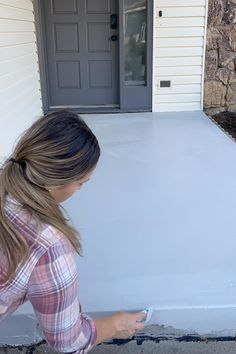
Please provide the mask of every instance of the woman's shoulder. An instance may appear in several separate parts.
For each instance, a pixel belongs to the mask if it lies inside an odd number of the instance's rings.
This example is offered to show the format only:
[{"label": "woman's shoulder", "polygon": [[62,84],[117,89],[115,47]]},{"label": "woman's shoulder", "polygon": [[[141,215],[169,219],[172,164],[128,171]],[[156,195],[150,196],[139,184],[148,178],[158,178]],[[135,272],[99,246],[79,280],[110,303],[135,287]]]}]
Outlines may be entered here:
[{"label": "woman's shoulder", "polygon": [[5,207],[5,211],[6,215],[11,222],[15,228],[17,228],[28,243],[31,248],[39,247],[46,250],[55,243],[61,243],[69,247],[70,243],[64,235],[55,227],[47,223],[42,222],[31,213],[22,205],[13,198],[9,196],[6,199]]}]

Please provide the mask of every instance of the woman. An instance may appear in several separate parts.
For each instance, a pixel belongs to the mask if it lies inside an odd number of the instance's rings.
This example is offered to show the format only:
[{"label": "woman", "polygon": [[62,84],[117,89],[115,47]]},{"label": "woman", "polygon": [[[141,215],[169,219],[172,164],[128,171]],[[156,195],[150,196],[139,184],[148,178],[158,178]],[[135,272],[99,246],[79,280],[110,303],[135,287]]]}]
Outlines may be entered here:
[{"label": "woman", "polygon": [[30,301],[34,309],[39,324],[48,344],[60,352],[86,353],[95,345],[111,338],[127,338],[144,327],[142,320],[146,316],[142,313],[129,314],[121,312],[105,318],[93,320],[82,313],[78,297],[78,283],[75,259],[75,252],[81,254],[81,245],[78,233],[68,222],[59,205],[83,185],[91,177],[100,156],[100,149],[97,139],[82,119],[72,112],[66,111],[62,111],[49,114],[37,120],[23,135],[16,146],[12,155],[4,164],[0,173],[0,320],[5,319],[26,301]]}]

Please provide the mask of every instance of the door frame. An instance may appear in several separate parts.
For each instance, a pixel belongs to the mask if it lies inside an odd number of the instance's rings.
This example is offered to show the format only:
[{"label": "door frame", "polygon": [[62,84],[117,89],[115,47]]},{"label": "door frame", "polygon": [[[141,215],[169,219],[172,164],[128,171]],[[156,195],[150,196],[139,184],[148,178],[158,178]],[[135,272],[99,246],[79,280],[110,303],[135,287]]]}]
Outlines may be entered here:
[{"label": "door frame", "polygon": [[[118,112],[152,111],[153,81],[153,51],[154,25],[153,12],[154,6],[153,4],[154,0],[147,0],[147,61],[146,65],[147,71],[147,86],[131,86],[129,87],[125,86],[124,77],[124,47],[123,43],[124,33],[124,23],[123,19],[124,7],[123,0],[118,0],[119,14],[119,67],[118,65],[119,73],[118,75],[119,79],[119,89],[120,107],[114,110],[114,112]],[[42,11],[41,0],[33,0],[34,7],[36,34],[38,51],[39,65],[39,70],[42,98],[42,108],[44,113],[49,112],[50,103],[49,80],[48,80],[46,47],[45,45],[46,41],[44,29],[45,25]],[[95,110],[94,108],[90,110],[81,110],[81,113],[86,112],[100,113],[102,109]],[[142,97],[146,95],[147,104],[143,106]],[[104,107],[101,112],[111,112],[111,109]],[[135,102],[135,106],[129,102]]]},{"label": "door frame", "polygon": [[35,17],[35,21],[36,35],[38,51],[39,67],[39,72],[41,88],[42,100],[42,108],[44,113],[47,113],[49,110],[49,83],[47,71],[47,58],[45,50],[45,46],[44,43],[46,43],[45,32],[43,31],[44,25],[44,20],[42,12],[42,8],[40,4],[40,0],[33,0],[34,11]]}]

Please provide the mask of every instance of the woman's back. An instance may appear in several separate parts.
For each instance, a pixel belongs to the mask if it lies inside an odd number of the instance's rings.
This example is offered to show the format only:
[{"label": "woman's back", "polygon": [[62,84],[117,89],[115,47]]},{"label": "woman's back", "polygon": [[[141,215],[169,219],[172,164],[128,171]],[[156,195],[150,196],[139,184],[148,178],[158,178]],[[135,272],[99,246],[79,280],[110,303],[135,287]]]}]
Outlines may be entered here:
[{"label": "woman's back", "polygon": [[[27,242],[29,249],[29,257],[23,265],[19,265],[13,277],[4,283],[0,282],[0,321],[7,317],[17,308],[27,300],[27,289],[31,274],[40,258],[47,252],[50,247],[58,241],[62,244],[70,248],[72,253],[72,248],[64,236],[56,229],[49,225],[39,225],[37,221],[30,216],[30,214],[22,205],[12,198],[8,196],[5,205],[5,214],[8,219],[21,234]],[[3,279],[7,271],[7,265],[6,258],[3,252],[0,251],[0,280]]]},{"label": "woman's back", "polygon": [[[81,347],[83,353],[90,349],[94,345],[96,338],[96,330],[94,322],[85,315],[81,313],[81,308],[78,297],[78,279],[75,258],[74,254],[75,252],[69,241],[60,231],[48,224],[39,224],[35,219],[31,217],[29,212],[15,200],[8,197],[6,202],[5,211],[7,218],[18,230],[26,240],[29,247],[29,256],[26,262],[22,265],[18,266],[13,277],[6,282],[0,285],[0,321],[7,317],[17,309],[20,305],[29,300],[33,307],[43,334],[49,344],[60,352],[70,352],[74,350],[79,353]],[[4,277],[6,263],[3,256],[0,259],[0,267],[1,273]]]}]

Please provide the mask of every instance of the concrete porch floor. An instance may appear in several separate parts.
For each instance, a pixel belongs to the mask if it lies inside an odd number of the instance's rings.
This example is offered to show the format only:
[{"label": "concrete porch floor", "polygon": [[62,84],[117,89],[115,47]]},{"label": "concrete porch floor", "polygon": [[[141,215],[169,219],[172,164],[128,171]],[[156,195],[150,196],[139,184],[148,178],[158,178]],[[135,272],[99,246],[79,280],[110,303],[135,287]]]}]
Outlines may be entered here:
[{"label": "concrete porch floor", "polygon": [[84,115],[85,119],[97,136],[102,148],[101,160],[90,182],[65,205],[76,226],[82,231],[85,259],[78,261],[81,282],[80,295],[84,310],[92,314],[102,311],[131,310],[153,307],[154,311],[151,324],[161,324],[187,330],[192,329],[204,334],[214,331],[226,330],[233,335],[236,328],[236,282],[235,249],[236,245],[235,228],[236,193],[236,143],[218,128],[203,112],[147,113],[94,115]]},{"label": "concrete porch floor", "polygon": [[[88,184],[65,204],[74,224],[82,233],[85,257],[78,260],[80,287],[80,299],[85,313],[95,316],[123,309],[131,311],[152,306],[155,310],[151,322],[155,326],[146,328],[144,336],[152,330],[159,338],[161,333],[165,338],[159,343],[147,339],[139,346],[135,340],[123,345],[106,344],[93,349],[93,354],[132,353],[174,353],[178,354],[203,353],[236,353],[235,335],[236,327],[236,269],[235,250],[236,246],[235,225],[236,195],[236,143],[228,137],[208,118],[201,112],[179,112],[177,113],[152,113],[85,115],[85,119],[98,138],[102,149],[102,156],[94,176]],[[0,324],[0,343],[5,344],[7,337],[9,342],[17,333],[12,333],[10,323],[8,336]],[[32,349],[33,353],[52,353],[49,349],[43,345]],[[23,325],[22,316],[31,313],[26,306],[17,312],[21,319],[21,332]],[[0,353],[15,353],[19,350],[8,348],[0,349]],[[201,342],[191,342],[191,334],[200,335]],[[175,339],[186,335],[185,341],[181,342]],[[171,326],[171,339],[168,331],[162,329]],[[219,338],[214,342],[203,338]]]}]

